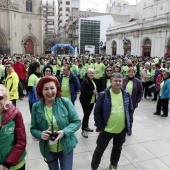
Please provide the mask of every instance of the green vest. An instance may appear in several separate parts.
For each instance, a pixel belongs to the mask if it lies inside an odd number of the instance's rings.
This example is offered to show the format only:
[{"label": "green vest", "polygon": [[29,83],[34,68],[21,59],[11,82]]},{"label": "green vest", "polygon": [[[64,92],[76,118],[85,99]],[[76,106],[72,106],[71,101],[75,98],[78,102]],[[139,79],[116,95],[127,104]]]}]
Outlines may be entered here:
[{"label": "green vest", "polygon": [[[13,148],[15,144],[15,136],[14,132],[15,128],[15,122],[12,120],[11,119],[8,123],[3,126],[2,127],[0,130],[0,149],[1,153],[0,160],[0,164],[2,164],[6,159],[10,152]],[[22,160],[23,160],[26,155],[26,151],[24,151],[18,162],[18,163]],[[7,139],[9,140],[6,140]]]}]

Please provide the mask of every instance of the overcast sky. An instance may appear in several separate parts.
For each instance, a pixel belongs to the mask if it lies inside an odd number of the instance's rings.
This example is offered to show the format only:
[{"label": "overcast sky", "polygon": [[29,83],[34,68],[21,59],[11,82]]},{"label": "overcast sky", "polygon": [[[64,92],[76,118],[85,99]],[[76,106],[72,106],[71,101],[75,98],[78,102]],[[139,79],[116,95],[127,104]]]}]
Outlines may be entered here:
[{"label": "overcast sky", "polygon": [[[86,10],[87,8],[98,9],[98,12],[106,12],[106,5],[109,1],[110,3],[110,0],[80,0],[80,9],[82,10]],[[136,0],[126,0],[132,5],[136,4]]]}]

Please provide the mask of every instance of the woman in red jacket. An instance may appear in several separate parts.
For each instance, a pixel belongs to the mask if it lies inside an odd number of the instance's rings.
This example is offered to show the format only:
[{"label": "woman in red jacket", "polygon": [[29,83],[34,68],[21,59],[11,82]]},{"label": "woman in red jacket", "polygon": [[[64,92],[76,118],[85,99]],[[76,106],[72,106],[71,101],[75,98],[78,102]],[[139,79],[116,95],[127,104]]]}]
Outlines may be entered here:
[{"label": "woman in red jacket", "polygon": [[3,85],[0,85],[0,156],[0,170],[5,170],[5,168],[19,170],[25,170],[25,159],[26,153],[25,149],[26,145],[26,136],[25,129],[21,113],[20,112],[15,106],[10,103],[9,98],[9,93]]}]

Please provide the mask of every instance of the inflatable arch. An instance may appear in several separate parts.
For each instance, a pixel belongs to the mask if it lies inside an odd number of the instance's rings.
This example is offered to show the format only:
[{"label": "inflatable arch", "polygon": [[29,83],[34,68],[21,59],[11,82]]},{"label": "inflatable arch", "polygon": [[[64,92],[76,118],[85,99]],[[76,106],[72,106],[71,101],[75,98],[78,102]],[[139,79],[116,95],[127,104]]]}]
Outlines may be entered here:
[{"label": "inflatable arch", "polygon": [[68,48],[69,49],[71,54],[75,52],[74,48],[69,44],[58,44],[54,45],[51,49],[52,54],[54,54],[57,48],[61,47],[66,48]]}]

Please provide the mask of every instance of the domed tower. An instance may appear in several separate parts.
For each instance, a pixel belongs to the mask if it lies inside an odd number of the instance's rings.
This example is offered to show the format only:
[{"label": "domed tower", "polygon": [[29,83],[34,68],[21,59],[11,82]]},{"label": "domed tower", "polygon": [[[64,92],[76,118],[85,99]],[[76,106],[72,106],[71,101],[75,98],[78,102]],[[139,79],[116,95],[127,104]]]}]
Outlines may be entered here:
[{"label": "domed tower", "polygon": [[1,49],[3,48],[3,52],[1,50],[0,53],[9,53],[12,54],[16,53],[20,54],[24,53],[35,54],[41,54],[43,51],[43,30],[42,24],[43,26],[43,20],[41,12],[41,6],[40,1],[34,0],[2,0],[0,3],[0,21],[1,19],[0,26],[0,40],[3,40],[3,47],[1,42],[0,46],[0,50]]}]

